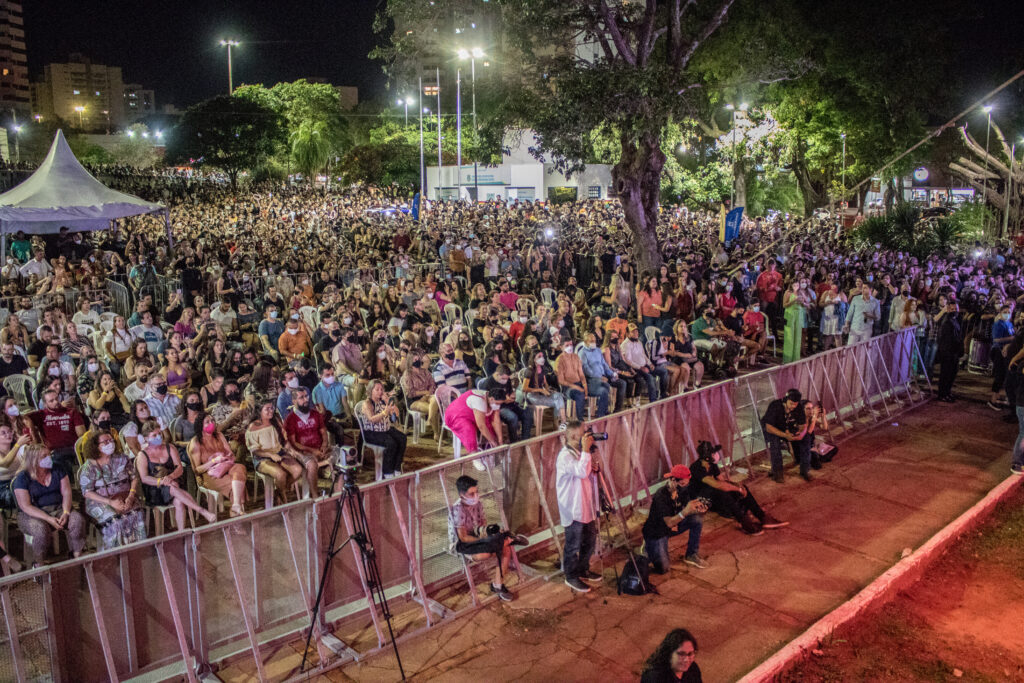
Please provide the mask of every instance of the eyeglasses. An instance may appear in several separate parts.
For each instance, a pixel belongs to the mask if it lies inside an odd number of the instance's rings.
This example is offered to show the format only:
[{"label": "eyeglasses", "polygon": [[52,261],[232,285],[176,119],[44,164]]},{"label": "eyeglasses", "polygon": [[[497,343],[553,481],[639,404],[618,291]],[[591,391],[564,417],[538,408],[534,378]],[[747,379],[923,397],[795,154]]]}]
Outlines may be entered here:
[{"label": "eyeglasses", "polygon": [[677,651],[675,654],[681,658],[691,659],[696,657],[697,651],[693,650],[688,652],[684,651]]}]

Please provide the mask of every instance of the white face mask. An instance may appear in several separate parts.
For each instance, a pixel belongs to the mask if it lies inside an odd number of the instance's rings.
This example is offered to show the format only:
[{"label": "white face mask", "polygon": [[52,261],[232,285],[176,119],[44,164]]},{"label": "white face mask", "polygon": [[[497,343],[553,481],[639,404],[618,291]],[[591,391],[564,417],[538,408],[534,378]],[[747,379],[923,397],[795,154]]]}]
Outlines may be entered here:
[{"label": "white face mask", "polygon": [[286,383],[288,387],[293,389],[298,388],[299,384],[299,382],[297,378],[294,377],[289,380]]},{"label": "white face mask", "polygon": [[299,331],[298,328],[289,328],[288,327],[287,332],[292,335],[297,335]]},{"label": "white face mask", "polygon": [[535,364],[539,366],[541,366],[545,364],[545,358],[543,357],[539,357],[535,359]]},{"label": "white face mask", "polygon": [[476,505],[479,501],[479,496],[477,495],[475,496],[463,495],[464,502],[470,505]]},{"label": "white face mask", "polygon": [[352,322],[352,318],[350,317],[344,317],[343,319],[343,323],[345,326],[349,326]]},{"label": "white face mask", "polygon": [[489,404],[492,411],[495,411],[500,410],[500,404],[492,401]]},{"label": "white face mask", "polygon": [[567,346],[563,348],[563,352],[567,354],[572,354],[573,352],[573,347],[571,346]]},{"label": "white face mask", "polygon": [[8,416],[15,417],[20,415],[20,411],[17,405],[11,405],[5,411]]},{"label": "white face mask", "polygon": [[98,371],[99,367],[98,363],[87,363],[87,368],[89,372],[94,373]]},{"label": "white face mask", "polygon": [[115,451],[116,445],[112,442],[100,445],[100,451],[105,455],[112,455]]},{"label": "white face mask", "polygon": [[38,467],[44,469],[48,470],[52,469],[52,457],[48,455],[41,458],[38,462]]},{"label": "white face mask", "polygon": [[323,383],[328,386],[333,384],[336,380],[336,378],[332,375],[328,375],[330,376],[325,375],[322,379]]},{"label": "white face mask", "polygon": [[377,357],[382,360],[386,358],[387,357],[387,353],[385,350],[381,350],[377,352]]},{"label": "white face mask", "polygon": [[60,375],[60,368],[57,366],[52,366],[48,371],[48,375],[52,377],[56,377]]}]

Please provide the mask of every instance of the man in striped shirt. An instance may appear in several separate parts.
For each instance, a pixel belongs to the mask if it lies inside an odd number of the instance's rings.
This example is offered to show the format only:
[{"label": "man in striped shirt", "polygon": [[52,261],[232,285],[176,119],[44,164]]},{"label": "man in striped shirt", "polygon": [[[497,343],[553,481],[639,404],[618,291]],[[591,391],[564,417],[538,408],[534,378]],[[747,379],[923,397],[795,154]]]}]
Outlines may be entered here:
[{"label": "man in striped shirt", "polygon": [[432,371],[434,381],[439,386],[444,384],[456,389],[461,393],[470,388],[468,367],[463,360],[456,359],[454,347],[447,343],[442,343],[439,349],[440,353],[440,359]]}]

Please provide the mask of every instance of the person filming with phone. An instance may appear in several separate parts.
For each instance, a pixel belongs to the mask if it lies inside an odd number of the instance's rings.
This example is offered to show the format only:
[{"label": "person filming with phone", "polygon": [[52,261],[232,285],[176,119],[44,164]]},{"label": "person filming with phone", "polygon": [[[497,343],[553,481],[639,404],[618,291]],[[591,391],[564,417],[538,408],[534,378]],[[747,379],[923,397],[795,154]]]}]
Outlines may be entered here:
[{"label": "person filming with phone", "polygon": [[649,514],[642,531],[647,555],[652,564],[652,571],[659,574],[668,573],[670,565],[668,538],[689,531],[687,547],[684,562],[699,569],[707,568],[708,564],[699,554],[699,546],[703,523],[703,517],[709,506],[707,499],[692,498],[688,487],[691,477],[689,468],[678,463],[664,477],[668,483],[653,495]]}]

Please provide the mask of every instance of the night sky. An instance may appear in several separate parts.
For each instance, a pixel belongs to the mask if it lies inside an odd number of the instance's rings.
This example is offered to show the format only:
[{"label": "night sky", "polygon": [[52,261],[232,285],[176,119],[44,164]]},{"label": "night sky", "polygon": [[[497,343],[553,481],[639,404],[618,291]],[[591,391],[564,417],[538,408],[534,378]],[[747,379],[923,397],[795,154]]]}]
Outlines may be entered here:
[{"label": "night sky", "polygon": [[261,83],[266,85],[308,77],[323,77],[333,84],[359,87],[360,101],[385,92],[385,79],[379,63],[366,57],[378,39],[371,31],[377,0],[280,0],[144,2],[119,0],[84,2],[26,0],[23,4],[30,79],[38,80],[46,63],[65,61],[69,53],[80,52],[97,63],[122,67],[125,83],[139,83],[156,91],[157,107],[170,103],[182,108],[228,90],[226,49],[217,44],[221,38],[234,37],[244,44],[232,51],[234,84]]}]

